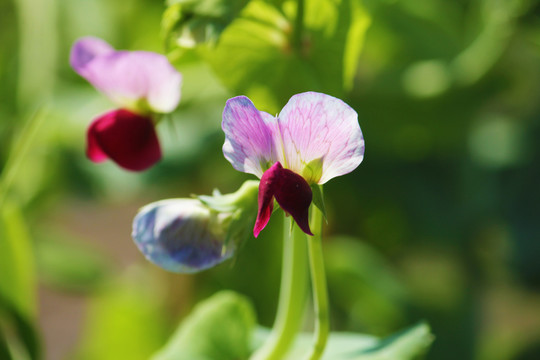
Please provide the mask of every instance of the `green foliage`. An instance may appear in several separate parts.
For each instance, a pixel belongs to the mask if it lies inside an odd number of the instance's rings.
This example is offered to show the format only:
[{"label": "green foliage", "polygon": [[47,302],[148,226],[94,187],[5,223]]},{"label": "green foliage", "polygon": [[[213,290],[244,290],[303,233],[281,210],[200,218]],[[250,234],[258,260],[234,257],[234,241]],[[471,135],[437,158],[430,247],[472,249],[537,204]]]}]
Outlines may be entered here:
[{"label": "green foliage", "polygon": [[235,94],[245,94],[266,111],[273,113],[277,112],[293,94],[309,90],[325,92],[340,97],[351,88],[365,32],[370,22],[369,17],[358,0],[344,0],[340,1],[316,0],[306,2],[302,22],[295,24],[296,14],[295,2],[285,2],[282,7],[276,7],[267,2],[256,0],[249,3],[238,18],[224,31],[217,46],[202,50],[203,56],[211,65],[218,78]]},{"label": "green foliage", "polygon": [[[433,341],[433,336],[428,325],[424,323],[418,324],[385,338],[379,339],[373,336],[360,334],[346,333],[332,333],[329,338],[322,360],[413,360],[424,354]],[[311,345],[313,335],[305,333],[298,336],[295,343],[285,359],[286,360],[294,360],[302,358]],[[254,338],[254,347],[258,346],[268,334],[267,330],[262,328],[258,328]]]},{"label": "green foliage", "polygon": [[93,290],[104,284],[111,270],[109,265],[101,253],[84,243],[73,239],[66,239],[63,235],[54,234],[54,232],[48,231],[48,236],[40,239],[36,246],[36,256],[37,264],[41,278],[46,284],[72,291],[86,291]]},{"label": "green foliage", "polygon": [[160,345],[164,340],[164,319],[161,312],[161,290],[158,282],[144,274],[140,269],[132,268],[130,272],[111,283],[93,298],[90,303],[80,346],[74,358],[80,360],[115,360],[119,359],[146,360]]},{"label": "green foliage", "polygon": [[29,236],[22,215],[18,209],[12,206],[5,206],[1,212],[0,241],[0,274],[1,278],[0,285],[0,294],[16,307],[20,312],[29,315],[35,315],[36,308],[35,299],[35,277],[33,261],[33,253]]},{"label": "green foliage", "polygon": [[218,41],[220,35],[227,26],[232,22],[248,1],[244,0],[168,0],[169,7],[164,13],[162,23],[162,29],[165,39],[165,43],[167,47],[173,47],[177,46],[185,48],[191,48],[201,43],[207,42],[214,43]]},{"label": "green foliage", "polygon": [[1,343],[7,344],[2,351],[6,352],[23,354],[30,359],[38,359],[40,351],[39,343],[33,323],[36,315],[36,297],[35,290],[36,284],[33,260],[33,253],[28,232],[20,210],[9,203],[5,204],[0,210],[0,317],[0,338],[4,339]]},{"label": "green foliage", "polygon": [[207,300],[198,304],[190,316],[185,319],[164,349],[154,356],[152,360],[230,360],[247,359],[250,352],[250,339],[256,323],[254,311],[249,301],[244,297],[229,291],[224,291],[216,294]]}]

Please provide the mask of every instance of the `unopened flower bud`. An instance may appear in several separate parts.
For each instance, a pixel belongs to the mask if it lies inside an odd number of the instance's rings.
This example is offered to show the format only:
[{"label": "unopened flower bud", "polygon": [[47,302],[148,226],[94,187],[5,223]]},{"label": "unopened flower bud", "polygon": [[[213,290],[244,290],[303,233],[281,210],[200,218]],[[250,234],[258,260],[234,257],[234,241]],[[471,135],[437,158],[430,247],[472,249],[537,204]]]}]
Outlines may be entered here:
[{"label": "unopened flower bud", "polygon": [[248,181],[236,193],[222,195],[217,192],[212,196],[203,196],[199,199],[171,199],[154,202],[143,207],[134,219],[132,236],[137,246],[147,259],[166,270],[178,273],[193,273],[210,268],[232,257],[238,245],[248,234],[253,221],[253,210],[257,205],[257,193],[258,181]]}]

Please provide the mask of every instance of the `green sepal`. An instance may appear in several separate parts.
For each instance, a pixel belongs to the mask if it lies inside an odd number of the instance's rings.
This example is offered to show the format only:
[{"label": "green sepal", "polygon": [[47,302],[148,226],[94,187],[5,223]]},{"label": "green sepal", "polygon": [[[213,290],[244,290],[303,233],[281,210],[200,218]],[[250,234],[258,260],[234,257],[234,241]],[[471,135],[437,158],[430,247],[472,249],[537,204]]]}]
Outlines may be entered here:
[{"label": "green sepal", "polygon": [[304,168],[301,175],[309,184],[313,184],[318,183],[322,176],[322,158],[317,158],[304,165]]},{"label": "green sepal", "polygon": [[[247,180],[236,192],[228,194],[222,194],[218,189],[214,189],[211,196],[205,195],[194,196],[204,205],[210,209],[214,214],[217,220],[215,223],[220,227],[227,230],[224,240],[223,252],[227,252],[227,248],[231,241],[236,245],[242,244],[248,236],[250,230],[257,212],[258,181],[254,180]],[[228,215],[217,219],[220,213],[224,214],[228,213]]]},{"label": "green sepal", "polygon": [[328,221],[327,218],[327,214],[326,212],[324,199],[322,190],[322,186],[317,184],[313,184],[310,186],[312,191],[313,196],[312,201],[315,206],[321,211],[326,222]]},{"label": "green sepal", "polygon": [[213,210],[220,212],[234,211],[239,208],[257,209],[257,198],[259,182],[255,180],[249,180],[244,182],[240,188],[236,192],[228,194],[221,194],[218,189],[214,189],[211,196],[205,195],[196,195],[194,196],[206,206]]}]

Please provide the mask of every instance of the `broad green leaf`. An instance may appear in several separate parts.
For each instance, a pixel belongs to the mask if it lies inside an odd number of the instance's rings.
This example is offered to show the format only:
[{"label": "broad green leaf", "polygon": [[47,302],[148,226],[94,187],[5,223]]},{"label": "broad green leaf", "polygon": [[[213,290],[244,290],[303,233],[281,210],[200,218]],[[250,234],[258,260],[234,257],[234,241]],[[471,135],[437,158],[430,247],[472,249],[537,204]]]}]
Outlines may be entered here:
[{"label": "broad green leaf", "polygon": [[[399,332],[389,337],[380,340],[372,346],[365,348],[352,351],[348,354],[344,354],[343,359],[358,360],[402,360],[415,359],[425,353],[434,339],[429,327],[426,323],[421,323]],[[353,342],[352,338],[350,341]]]},{"label": "broad green leaf", "polygon": [[189,317],[185,319],[164,349],[154,356],[152,360],[232,360],[247,359],[250,352],[250,341],[255,325],[255,315],[251,304],[246,298],[231,291],[223,291],[215,295],[198,305]]},{"label": "broad green leaf", "polygon": [[261,0],[253,0],[245,7],[240,16],[224,31],[216,48],[207,48],[203,55],[226,87],[236,94],[245,94],[264,110],[275,114],[293,94],[305,91],[319,91],[340,97],[351,88],[365,32],[370,22],[369,17],[358,0],[310,0],[305,2],[304,25],[300,33],[295,29],[296,1],[287,1],[279,8]]},{"label": "broad green leaf", "polygon": [[[415,359],[426,352],[433,340],[433,336],[428,325],[424,323],[420,323],[409,328],[383,339],[379,339],[373,336],[360,334],[348,333],[332,333],[329,338],[322,360],[410,360]],[[294,360],[303,358],[312,344],[312,335],[304,333],[298,336],[295,343],[287,356],[285,360]],[[254,339],[254,348],[258,347],[262,343],[269,332],[267,329],[260,328],[255,332]]]},{"label": "broad green leaf", "polygon": [[164,317],[161,310],[163,290],[156,278],[150,276],[137,268],[131,268],[130,272],[110,284],[94,297],[90,302],[83,331],[81,344],[72,358],[79,360],[116,360],[120,359],[141,360],[147,360],[160,346],[164,342],[166,329]]}]

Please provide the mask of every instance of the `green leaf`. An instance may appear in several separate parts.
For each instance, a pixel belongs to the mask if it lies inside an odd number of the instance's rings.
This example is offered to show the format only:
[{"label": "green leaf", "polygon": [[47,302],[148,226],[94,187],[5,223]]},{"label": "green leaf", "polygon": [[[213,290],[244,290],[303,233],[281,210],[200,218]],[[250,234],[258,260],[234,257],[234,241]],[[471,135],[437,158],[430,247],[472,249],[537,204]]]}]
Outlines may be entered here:
[{"label": "green leaf", "polygon": [[[429,326],[425,323],[420,323],[386,338],[379,339],[374,336],[350,333],[332,333],[329,338],[322,360],[410,360],[415,359],[426,352],[433,340],[433,336],[430,332]],[[303,358],[312,344],[312,335],[305,333],[298,336],[294,345],[285,360],[294,360]],[[269,333],[267,329],[260,328],[255,332],[254,341],[254,348],[258,347]]]},{"label": "green leaf", "polygon": [[[258,0],[253,0],[245,7],[240,16],[224,31],[216,48],[207,49],[203,55],[226,87],[236,94],[245,94],[264,110],[275,114],[293,94],[305,91],[319,91],[340,97],[351,88],[359,55],[362,47],[364,35],[370,21],[359,0],[307,0],[304,15],[304,26],[300,35],[295,34],[295,21],[296,1],[288,1],[283,4],[283,8],[277,8],[266,2]],[[294,45],[294,38],[301,38],[300,46]]]},{"label": "green leaf", "polygon": [[375,344],[366,348],[361,349],[350,352],[350,355],[344,355],[343,359],[358,360],[403,360],[414,359],[426,352],[434,339],[429,327],[426,323],[420,323],[412,327],[399,332],[389,337],[380,340]]},{"label": "green leaf", "polygon": [[164,349],[154,356],[152,360],[229,360],[248,359],[250,352],[250,341],[255,325],[255,315],[251,304],[246,298],[231,291],[224,291],[216,294],[207,300],[197,305],[191,315],[185,319]]}]

